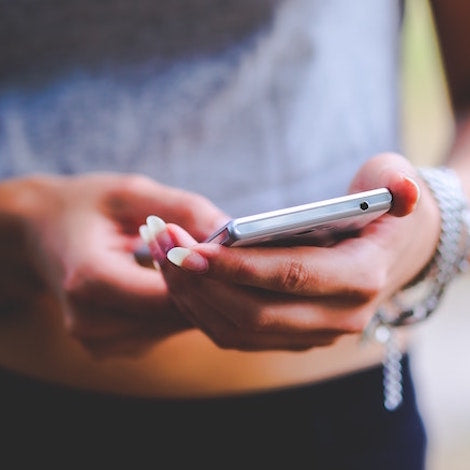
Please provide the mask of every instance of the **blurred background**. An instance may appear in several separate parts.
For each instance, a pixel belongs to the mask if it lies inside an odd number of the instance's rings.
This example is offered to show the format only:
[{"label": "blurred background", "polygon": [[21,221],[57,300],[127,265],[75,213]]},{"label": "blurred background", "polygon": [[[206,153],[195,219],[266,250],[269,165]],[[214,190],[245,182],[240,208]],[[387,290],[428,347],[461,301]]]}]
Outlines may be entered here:
[{"label": "blurred background", "polygon": [[[439,308],[427,322],[415,327],[416,338],[412,358],[412,365],[416,379],[416,385],[420,408],[428,430],[429,444],[429,455],[426,470],[468,470],[470,466],[470,274],[465,274],[450,286]],[[453,123],[437,39],[435,33],[432,15],[427,0],[411,0],[407,2],[404,27],[403,82],[402,94],[403,100],[404,151],[416,165],[434,165],[442,161],[453,134]]]}]

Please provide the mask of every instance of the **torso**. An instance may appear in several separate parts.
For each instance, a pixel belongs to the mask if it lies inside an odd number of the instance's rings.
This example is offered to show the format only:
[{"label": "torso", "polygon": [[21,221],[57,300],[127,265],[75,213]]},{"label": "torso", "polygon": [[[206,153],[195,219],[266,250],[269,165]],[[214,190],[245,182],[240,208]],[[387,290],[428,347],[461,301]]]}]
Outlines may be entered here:
[{"label": "torso", "polygon": [[[96,360],[72,338],[64,333],[62,316],[49,299],[36,302],[36,309],[16,317],[0,316],[0,365],[14,371],[51,382],[64,384],[82,389],[133,396],[177,398],[223,396],[307,384],[321,381],[375,365],[381,362],[384,352],[382,347],[373,343],[361,344],[359,336],[351,335],[340,340],[332,347],[314,348],[307,352],[270,352],[254,353],[220,350],[206,336],[195,330],[180,334],[160,343],[139,358],[119,358]],[[402,348],[406,346],[407,337],[401,335]]]},{"label": "torso", "polygon": [[[8,40],[0,42],[8,51],[0,65],[0,172],[4,177],[34,171],[69,173],[114,168],[145,173],[164,182],[203,193],[234,216],[342,194],[358,166],[373,154],[386,150],[399,150],[396,120],[396,47],[399,28],[399,2],[365,2],[292,0],[149,2],[107,2],[108,7],[84,1],[60,2],[42,2],[40,10],[32,12],[30,2],[23,0],[11,5],[0,4],[0,29]],[[380,362],[383,350],[375,346],[359,347],[358,337],[346,337],[334,346],[301,353],[246,353],[220,350],[198,331],[185,332],[155,346],[146,356],[138,359],[93,360],[75,341],[64,334],[60,314],[49,300],[37,304],[38,309],[13,320],[7,316],[0,318],[0,364],[31,375],[86,388],[150,396],[198,396],[241,392],[318,381]],[[41,20],[49,23],[47,32],[19,40],[25,30],[40,31]],[[7,46],[16,36],[21,48]]]}]

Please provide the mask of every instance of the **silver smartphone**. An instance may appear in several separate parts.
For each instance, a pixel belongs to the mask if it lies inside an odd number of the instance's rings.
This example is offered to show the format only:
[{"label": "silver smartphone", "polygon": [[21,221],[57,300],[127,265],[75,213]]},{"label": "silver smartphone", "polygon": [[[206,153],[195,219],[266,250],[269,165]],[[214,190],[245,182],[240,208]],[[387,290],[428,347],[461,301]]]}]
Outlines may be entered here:
[{"label": "silver smartphone", "polygon": [[356,233],[364,226],[385,213],[391,208],[392,196],[388,188],[380,188],[348,195],[291,207],[233,219],[210,236],[205,242],[213,242],[228,246],[242,246],[272,244],[292,245],[297,244],[307,244],[328,245]]}]

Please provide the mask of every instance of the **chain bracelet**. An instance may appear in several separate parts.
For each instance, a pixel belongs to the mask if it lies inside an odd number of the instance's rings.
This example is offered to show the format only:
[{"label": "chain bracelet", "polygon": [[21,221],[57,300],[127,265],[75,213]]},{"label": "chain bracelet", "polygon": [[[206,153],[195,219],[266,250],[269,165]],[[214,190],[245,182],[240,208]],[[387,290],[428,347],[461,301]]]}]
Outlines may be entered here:
[{"label": "chain bracelet", "polygon": [[[470,255],[470,211],[458,177],[452,169],[444,167],[420,168],[418,172],[430,189],[438,204],[441,217],[441,228],[438,246],[431,261],[415,282],[396,294],[378,310],[364,331],[363,338],[376,340],[385,346],[384,369],[384,407],[390,411],[396,409],[402,401],[401,353],[395,341],[393,327],[417,323],[427,318],[438,306],[448,284],[460,273],[468,269],[468,259]],[[410,302],[406,300],[410,290],[424,291],[417,301]]]},{"label": "chain bracelet", "polygon": [[[387,314],[382,316],[388,324],[395,326],[409,325],[424,320],[437,308],[448,284],[461,272],[467,269],[470,246],[469,208],[458,177],[452,169],[444,167],[420,168],[418,172],[430,189],[438,204],[441,218],[441,228],[439,242],[434,257],[419,277],[419,282],[414,283],[408,289],[404,289],[393,296],[385,306]],[[407,299],[413,290],[426,290],[423,296],[417,301],[410,303]]]}]

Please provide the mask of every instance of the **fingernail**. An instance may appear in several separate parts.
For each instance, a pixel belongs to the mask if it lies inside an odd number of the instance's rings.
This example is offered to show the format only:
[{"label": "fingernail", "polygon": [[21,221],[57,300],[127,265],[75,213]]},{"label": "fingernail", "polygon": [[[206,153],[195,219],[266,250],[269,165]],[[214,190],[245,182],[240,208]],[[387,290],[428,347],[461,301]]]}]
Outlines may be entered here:
[{"label": "fingernail", "polygon": [[165,224],[162,219],[155,216],[150,216],[146,218],[147,224],[144,224],[139,227],[139,232],[140,236],[149,248],[150,253],[152,257],[155,261],[153,263],[156,269],[160,268],[159,264],[165,260],[165,253],[163,253],[156,239],[160,231],[165,228]]},{"label": "fingernail", "polygon": [[149,248],[150,253],[152,257],[156,261],[153,263],[156,269],[160,269],[158,263],[162,262],[165,258],[165,256],[158,244],[153,237],[150,230],[148,226],[144,224],[139,227],[139,232],[142,239],[146,244]]},{"label": "fingernail", "polygon": [[405,179],[411,183],[413,185],[414,185],[417,191],[417,200],[419,200],[421,194],[421,190],[420,187],[416,181],[412,178],[408,176],[405,176]]},{"label": "fingernail", "polygon": [[416,207],[420,199],[421,195],[421,189],[418,183],[412,178],[408,176],[405,176],[404,179],[414,186],[416,190],[417,196],[414,204],[412,209],[414,210]]},{"label": "fingernail", "polygon": [[[154,215],[149,215],[146,220],[150,235],[152,239],[156,241],[158,245],[164,256],[170,249],[174,247],[173,241],[170,235],[166,229],[166,223],[160,218]],[[160,256],[157,256],[157,260],[160,262],[162,261]]]},{"label": "fingernail", "polygon": [[179,247],[174,247],[168,251],[167,255],[167,259],[175,265],[191,271],[202,273],[207,271],[209,266],[207,259],[198,253],[191,250],[187,248]]},{"label": "fingernail", "polygon": [[159,233],[165,230],[166,225],[164,221],[160,218],[154,215],[151,215],[147,217],[146,221],[147,227],[148,225],[149,232],[152,238],[155,239]]},{"label": "fingernail", "polygon": [[144,224],[139,227],[139,233],[141,238],[144,242],[144,243],[148,244],[151,242],[152,238],[150,231],[148,226]]}]

